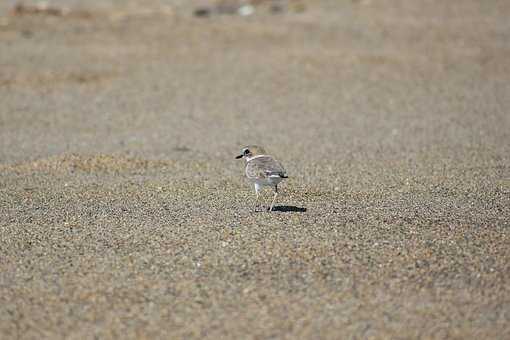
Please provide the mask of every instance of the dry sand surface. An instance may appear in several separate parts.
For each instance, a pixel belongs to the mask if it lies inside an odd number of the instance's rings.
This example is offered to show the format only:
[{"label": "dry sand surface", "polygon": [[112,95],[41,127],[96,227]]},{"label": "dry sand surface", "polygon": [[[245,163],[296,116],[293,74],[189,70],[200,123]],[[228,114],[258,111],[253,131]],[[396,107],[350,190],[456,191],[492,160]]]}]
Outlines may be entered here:
[{"label": "dry sand surface", "polygon": [[[304,1],[271,13],[262,3],[251,16],[221,15],[213,11],[208,17],[194,17],[195,6],[211,5],[209,1],[52,1],[55,11],[35,10],[30,1],[13,12],[14,0],[0,4],[0,339],[127,339],[180,338],[266,339],[445,338],[510,339],[510,1],[453,0],[449,1],[366,0]],[[243,176],[243,163],[233,159],[243,145],[262,144],[286,166],[290,178],[283,182],[275,213],[252,213],[254,192]]]}]

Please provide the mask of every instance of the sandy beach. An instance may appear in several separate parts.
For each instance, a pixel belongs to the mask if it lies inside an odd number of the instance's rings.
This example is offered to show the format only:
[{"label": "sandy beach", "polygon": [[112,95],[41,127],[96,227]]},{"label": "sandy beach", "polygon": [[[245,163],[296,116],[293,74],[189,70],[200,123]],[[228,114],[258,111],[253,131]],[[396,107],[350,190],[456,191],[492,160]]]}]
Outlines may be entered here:
[{"label": "sandy beach", "polygon": [[[442,1],[367,0],[258,2],[251,8],[230,12],[210,1],[57,1],[43,7],[35,1],[1,3],[0,7],[0,339],[432,339],[510,339],[510,15],[510,2],[464,0]],[[233,158],[247,144],[259,144],[283,163],[287,171],[274,212],[253,212],[254,190],[244,176],[244,163]],[[268,189],[263,196],[267,205],[272,195]]]}]

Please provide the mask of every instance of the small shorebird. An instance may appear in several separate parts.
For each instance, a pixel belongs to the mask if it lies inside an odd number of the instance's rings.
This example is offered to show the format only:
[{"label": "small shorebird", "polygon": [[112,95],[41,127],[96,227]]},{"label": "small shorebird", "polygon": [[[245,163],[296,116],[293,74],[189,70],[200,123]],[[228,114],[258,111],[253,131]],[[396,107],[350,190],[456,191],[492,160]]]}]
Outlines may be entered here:
[{"label": "small shorebird", "polygon": [[254,206],[254,210],[257,206],[259,196],[259,192],[262,186],[271,186],[275,191],[272,202],[268,211],[272,211],[278,192],[277,186],[283,179],[288,178],[285,170],[282,165],[271,156],[266,154],[264,149],[262,147],[254,145],[250,145],[243,148],[241,154],[236,157],[236,159],[244,158],[246,161],[245,173],[248,179],[252,181],[254,184],[256,194],[256,198]]}]

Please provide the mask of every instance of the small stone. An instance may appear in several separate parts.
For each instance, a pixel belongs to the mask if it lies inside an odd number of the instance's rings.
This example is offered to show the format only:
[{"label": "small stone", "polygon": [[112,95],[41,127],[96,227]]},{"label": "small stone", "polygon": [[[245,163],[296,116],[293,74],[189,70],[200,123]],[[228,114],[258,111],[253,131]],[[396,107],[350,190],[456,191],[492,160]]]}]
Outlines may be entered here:
[{"label": "small stone", "polygon": [[198,8],[193,12],[194,16],[199,17],[209,17],[211,14],[211,10],[208,8]]},{"label": "small stone", "polygon": [[243,16],[247,16],[251,15],[255,12],[255,8],[251,5],[244,5],[240,7],[239,7],[237,11],[239,15]]}]

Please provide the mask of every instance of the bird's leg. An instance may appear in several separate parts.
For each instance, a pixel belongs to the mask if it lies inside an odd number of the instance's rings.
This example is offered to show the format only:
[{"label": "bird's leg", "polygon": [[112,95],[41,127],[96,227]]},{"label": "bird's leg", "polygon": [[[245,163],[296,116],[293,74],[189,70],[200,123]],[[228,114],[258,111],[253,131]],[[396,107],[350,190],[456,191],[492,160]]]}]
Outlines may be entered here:
[{"label": "bird's leg", "polygon": [[271,205],[269,209],[269,211],[272,211],[276,198],[278,194],[277,185],[276,184],[274,188],[275,192],[275,195],[274,193],[273,199]]},{"label": "bird's leg", "polygon": [[260,194],[259,193],[259,188],[260,190],[259,185],[258,187],[256,183],[255,185],[256,199],[253,206],[252,210],[256,211],[258,210],[256,210]]}]

